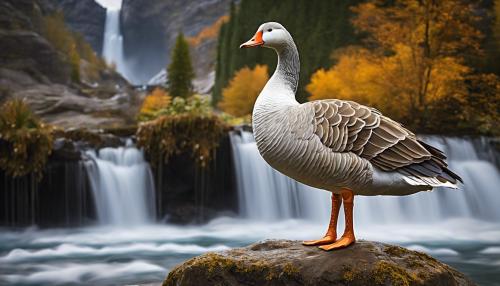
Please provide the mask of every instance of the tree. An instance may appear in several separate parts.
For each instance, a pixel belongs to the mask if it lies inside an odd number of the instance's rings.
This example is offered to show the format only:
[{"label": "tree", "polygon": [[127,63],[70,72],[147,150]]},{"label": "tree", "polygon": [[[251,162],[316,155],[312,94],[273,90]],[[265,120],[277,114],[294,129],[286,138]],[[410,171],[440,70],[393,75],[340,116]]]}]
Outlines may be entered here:
[{"label": "tree", "polygon": [[156,117],[158,112],[166,108],[170,105],[171,101],[171,97],[164,89],[160,88],[155,88],[150,95],[146,96],[140,110],[139,116],[139,120],[150,120]]},{"label": "tree", "polygon": [[420,131],[428,130],[431,123],[431,112],[439,112],[439,108],[432,107],[445,98],[453,98],[457,102],[467,95],[467,75],[473,71],[466,64],[466,57],[482,53],[480,46],[482,34],[476,27],[478,19],[474,12],[477,7],[471,1],[463,0],[438,1],[430,0],[402,0],[386,1],[372,0],[352,8],[357,14],[352,22],[358,31],[366,35],[365,43],[370,49],[351,48],[338,51],[333,55],[338,64],[327,71],[321,70],[313,75],[307,89],[312,95],[311,99],[338,97],[355,100],[375,106],[385,113]]},{"label": "tree", "polygon": [[[223,88],[227,86],[230,80],[238,70],[246,66],[251,68],[259,64],[264,64],[272,68],[276,67],[276,55],[271,51],[264,49],[238,49],[239,45],[250,38],[255,32],[258,26],[264,22],[271,21],[277,21],[284,25],[294,38],[300,52],[301,60],[301,69],[297,99],[301,102],[307,101],[307,95],[304,88],[310,78],[311,74],[319,68],[328,68],[332,63],[329,57],[332,50],[349,44],[358,43],[358,38],[349,22],[353,13],[348,7],[361,2],[363,0],[301,0],[289,1],[267,0],[242,0],[240,1],[231,1],[229,22],[222,26],[219,35],[217,54],[216,77],[212,96],[215,104],[221,98]],[[232,2],[238,2],[237,6]]]},{"label": "tree", "polygon": [[189,49],[189,46],[183,35],[182,31],[177,37],[175,45],[171,56],[171,60],[170,64],[167,69],[168,73],[168,78],[167,83],[171,96],[176,97],[181,97],[185,98],[189,97],[192,93],[192,81],[194,77],[194,72],[192,67]]},{"label": "tree", "polygon": [[259,94],[268,80],[269,79],[267,66],[263,65],[258,65],[252,69],[245,67],[236,72],[234,77],[229,83],[228,87],[223,90],[223,96],[222,100],[219,104],[219,107],[225,112],[238,117],[248,115],[252,113],[253,107],[256,99]]}]

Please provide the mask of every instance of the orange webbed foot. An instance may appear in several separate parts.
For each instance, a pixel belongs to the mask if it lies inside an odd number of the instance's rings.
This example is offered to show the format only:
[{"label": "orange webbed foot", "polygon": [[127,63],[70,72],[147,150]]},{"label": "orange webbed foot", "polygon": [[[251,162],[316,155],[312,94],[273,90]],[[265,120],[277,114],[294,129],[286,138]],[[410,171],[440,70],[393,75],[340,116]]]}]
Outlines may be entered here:
[{"label": "orange webbed foot", "polygon": [[305,246],[313,246],[329,244],[334,243],[336,240],[336,236],[331,235],[327,235],[322,238],[317,240],[310,240],[304,241],[301,243]]},{"label": "orange webbed foot", "polygon": [[321,249],[327,251],[331,251],[331,250],[344,248],[355,243],[355,238],[351,236],[343,236],[337,241],[331,244],[329,244],[323,245],[318,247]]}]

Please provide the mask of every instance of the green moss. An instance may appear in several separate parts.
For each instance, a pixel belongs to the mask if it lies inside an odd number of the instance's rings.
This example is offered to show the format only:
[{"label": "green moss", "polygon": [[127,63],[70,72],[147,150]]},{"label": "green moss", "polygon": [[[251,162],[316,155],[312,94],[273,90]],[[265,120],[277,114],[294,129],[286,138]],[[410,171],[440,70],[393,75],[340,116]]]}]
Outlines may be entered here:
[{"label": "green moss", "polygon": [[274,281],[283,277],[294,278],[299,277],[299,269],[289,262],[281,266],[274,267],[266,261],[260,260],[239,260],[231,259],[216,253],[207,253],[205,255],[188,260],[182,265],[171,272],[167,277],[163,284],[164,285],[175,285],[184,271],[189,268],[194,267],[200,268],[206,270],[207,278],[212,278],[222,272],[231,273],[237,273],[241,275],[247,275],[253,277],[262,277],[267,281]]},{"label": "green moss", "polygon": [[296,276],[300,274],[300,272],[298,268],[291,263],[286,263],[283,267],[283,273],[284,273],[289,276]]},{"label": "green moss", "polygon": [[344,270],[342,277],[344,281],[348,282],[352,282],[356,276],[357,272],[349,266],[346,266],[345,265]]},{"label": "green moss", "polygon": [[373,279],[377,285],[386,285],[387,283],[391,285],[402,286],[408,286],[417,279],[414,274],[410,273],[403,268],[393,263],[385,261],[378,261],[375,266],[372,273]]},{"label": "green moss", "polygon": [[40,180],[49,155],[52,151],[53,137],[52,127],[41,122],[33,113],[27,104],[21,100],[15,99],[5,102],[0,108],[0,168],[8,175],[14,177],[24,176],[32,173],[36,175]]},{"label": "green moss", "polygon": [[383,251],[391,256],[403,257],[402,256],[412,253],[410,251],[404,248],[397,246],[396,246],[390,245],[392,246],[385,247]]},{"label": "green moss", "polygon": [[168,161],[172,155],[184,153],[190,153],[193,158],[201,167],[205,167],[212,157],[215,150],[223,136],[225,135],[229,127],[217,116],[213,114],[207,115],[200,115],[188,113],[162,116],[155,120],[143,123],[139,127],[136,134],[138,146],[144,148],[150,159],[154,163],[159,163],[160,160]]}]

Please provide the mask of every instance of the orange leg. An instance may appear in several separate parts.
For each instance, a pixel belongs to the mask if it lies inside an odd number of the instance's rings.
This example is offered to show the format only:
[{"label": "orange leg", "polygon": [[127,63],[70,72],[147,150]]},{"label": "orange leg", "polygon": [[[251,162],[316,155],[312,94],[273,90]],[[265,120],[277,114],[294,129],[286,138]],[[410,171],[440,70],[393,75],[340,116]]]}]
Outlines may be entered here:
[{"label": "orange leg", "polygon": [[320,246],[319,248],[327,251],[347,247],[355,242],[355,238],[353,226],[353,209],[354,193],[350,190],[345,189],[342,193],[342,197],[344,205],[345,223],[345,228],[344,233],[341,238],[337,241],[333,243]]},{"label": "orange leg", "polygon": [[339,212],[342,201],[341,195],[337,194],[332,194],[332,201],[331,216],[330,221],[327,232],[323,238],[316,240],[312,240],[304,241],[302,245],[311,246],[322,245],[326,244],[330,244],[336,241],[337,235],[337,224]]}]

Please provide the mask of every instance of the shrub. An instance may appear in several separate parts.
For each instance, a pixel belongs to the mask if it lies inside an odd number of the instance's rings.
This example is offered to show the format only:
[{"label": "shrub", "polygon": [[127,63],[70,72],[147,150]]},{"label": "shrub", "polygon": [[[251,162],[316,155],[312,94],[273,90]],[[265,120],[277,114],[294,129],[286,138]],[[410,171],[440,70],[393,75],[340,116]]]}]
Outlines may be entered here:
[{"label": "shrub", "polygon": [[152,163],[159,163],[161,160],[168,161],[172,155],[183,153],[190,153],[200,167],[205,167],[210,160],[213,152],[218,145],[221,139],[227,131],[229,127],[222,118],[214,113],[206,96],[194,95],[186,99],[176,96],[168,106],[155,112],[156,119],[146,122],[140,124],[136,134],[138,146],[143,148],[149,156]]},{"label": "shrub", "polygon": [[228,87],[223,89],[223,98],[219,105],[220,108],[225,112],[234,116],[241,117],[252,113],[254,104],[257,97],[265,85],[269,78],[268,73],[268,69],[266,65],[258,65],[252,69],[245,67],[236,72],[234,76],[229,83]]},{"label": "shrub", "polygon": [[172,155],[184,153],[190,153],[199,166],[206,167],[212,156],[213,152],[226,132],[228,128],[224,121],[214,114],[207,115],[190,113],[181,113],[183,114],[167,115],[161,116],[155,120],[143,123],[139,127],[136,134],[138,146],[143,148],[148,155],[153,164],[159,163],[163,159],[166,163]]},{"label": "shrub", "polygon": [[172,100],[170,95],[166,91],[161,88],[155,88],[150,95],[146,96],[140,110],[138,117],[138,121],[144,121],[151,120],[157,117],[159,112],[164,109],[168,108]]},{"label": "shrub", "polygon": [[51,127],[42,123],[33,113],[24,101],[17,99],[6,101],[0,108],[0,168],[12,177],[18,177],[33,173],[40,179],[43,173],[43,169],[52,150],[53,136]]}]

